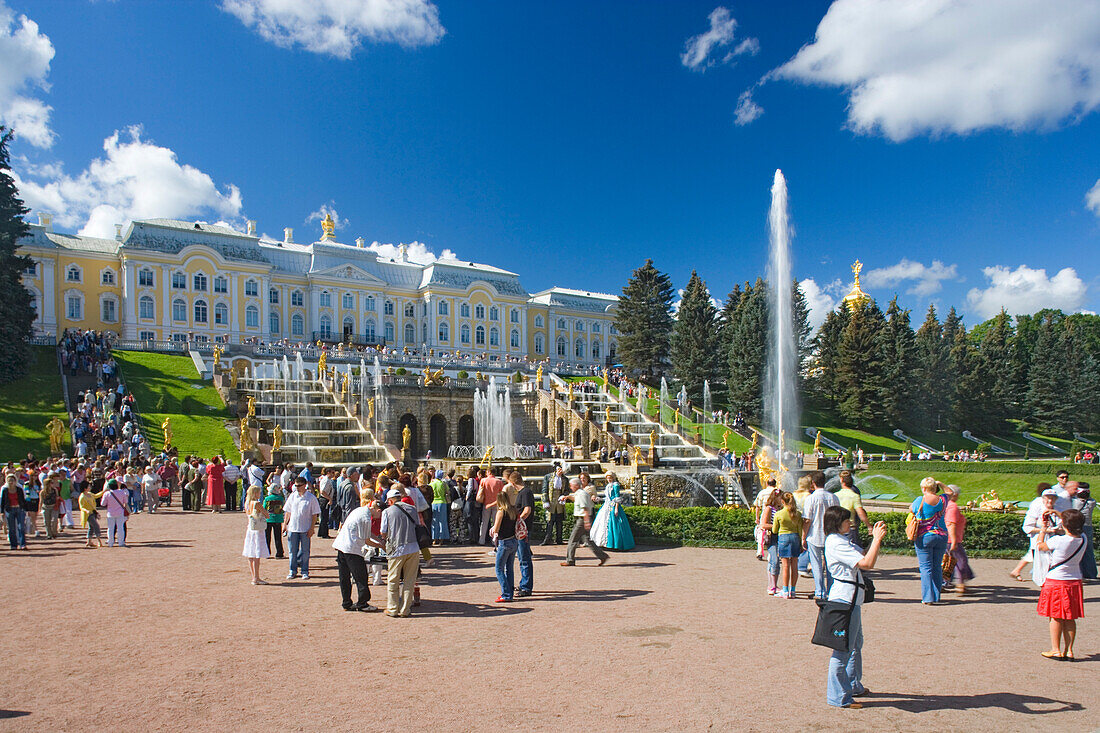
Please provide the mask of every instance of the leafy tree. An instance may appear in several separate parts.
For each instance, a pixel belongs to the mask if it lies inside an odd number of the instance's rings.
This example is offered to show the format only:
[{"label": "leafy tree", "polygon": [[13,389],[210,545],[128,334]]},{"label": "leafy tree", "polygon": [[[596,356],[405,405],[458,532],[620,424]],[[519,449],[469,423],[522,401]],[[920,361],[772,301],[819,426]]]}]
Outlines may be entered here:
[{"label": "leafy tree", "polygon": [[719,359],[717,324],[717,310],[711,301],[710,294],[704,281],[693,270],[679,307],[671,339],[671,359],[674,377],[685,385],[690,399],[697,404],[702,404],[703,386],[704,380],[714,383],[720,378],[721,370]]},{"label": "leafy tree", "polygon": [[885,415],[885,399],[888,391],[884,350],[886,323],[881,311],[873,301],[868,301],[851,308],[849,317],[843,332],[840,360],[837,371],[838,386],[841,398],[839,407],[843,418],[858,428],[865,429],[883,424]]},{"label": "leafy tree", "polygon": [[620,334],[618,353],[620,360],[628,372],[651,382],[656,382],[666,373],[668,352],[673,323],[671,308],[674,292],[670,277],[656,269],[651,259],[647,259],[644,265],[636,270],[624,288],[618,304],[615,325]]},{"label": "leafy tree", "polygon": [[919,424],[928,429],[940,429],[948,416],[953,388],[948,378],[949,358],[949,347],[944,344],[942,327],[938,320],[934,306],[930,305],[924,322],[916,334],[917,360],[914,374],[916,385],[916,401]]},{"label": "leafy tree", "polygon": [[22,274],[32,262],[29,258],[15,254],[20,239],[28,235],[30,230],[23,218],[28,212],[18,194],[11,172],[8,145],[13,138],[13,132],[0,125],[0,292],[4,293],[0,301],[0,342],[5,346],[0,351],[0,383],[5,383],[26,374],[30,356],[26,340],[31,336],[35,313],[32,303],[32,295],[22,283]]},{"label": "leafy tree", "polygon": [[747,417],[758,419],[762,416],[762,397],[766,364],[766,345],[768,328],[767,287],[763,279],[758,279],[755,284],[744,292],[740,305],[735,314],[735,324],[732,329],[729,356],[729,375],[727,379],[728,393],[731,409],[744,411]]}]

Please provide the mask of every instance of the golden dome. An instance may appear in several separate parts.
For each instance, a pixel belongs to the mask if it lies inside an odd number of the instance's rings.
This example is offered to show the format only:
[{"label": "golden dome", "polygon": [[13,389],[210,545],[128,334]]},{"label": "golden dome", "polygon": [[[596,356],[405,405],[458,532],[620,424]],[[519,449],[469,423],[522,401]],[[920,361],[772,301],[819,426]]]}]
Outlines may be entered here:
[{"label": "golden dome", "polygon": [[853,265],[852,269],[854,276],[854,283],[852,289],[842,300],[849,308],[854,310],[856,307],[872,300],[871,297],[862,290],[860,284],[860,275],[863,265],[858,259]]}]

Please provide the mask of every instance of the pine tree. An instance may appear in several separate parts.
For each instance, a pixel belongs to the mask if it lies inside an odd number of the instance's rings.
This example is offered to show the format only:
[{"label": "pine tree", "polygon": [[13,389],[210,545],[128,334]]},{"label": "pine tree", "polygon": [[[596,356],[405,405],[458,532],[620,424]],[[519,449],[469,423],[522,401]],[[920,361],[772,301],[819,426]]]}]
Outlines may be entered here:
[{"label": "pine tree", "polygon": [[685,385],[689,396],[693,403],[702,404],[704,380],[715,383],[720,375],[717,324],[717,310],[711,301],[709,290],[704,282],[693,269],[681,301],[671,339],[671,357],[673,373],[676,379]]},{"label": "pine tree", "polygon": [[912,420],[914,407],[913,374],[915,366],[916,352],[915,336],[910,323],[910,311],[901,309],[895,296],[890,302],[886,313],[887,321],[884,339],[884,353],[886,376],[886,394],[884,398],[884,417],[886,425],[895,427],[901,424]]},{"label": "pine tree", "polygon": [[873,301],[861,303],[850,309],[850,315],[844,330],[841,345],[840,361],[837,372],[839,390],[841,397],[839,406],[842,418],[854,427],[864,429],[882,425],[885,417],[885,398],[888,391],[884,356],[885,320],[879,307]]},{"label": "pine tree", "polygon": [[843,306],[827,314],[826,319],[820,327],[814,340],[814,361],[811,370],[810,391],[823,403],[833,409],[837,409],[841,398],[838,382],[838,368],[841,354],[843,334],[849,318],[848,307]]},{"label": "pine tree", "polygon": [[1068,339],[1060,321],[1056,324],[1053,316],[1047,313],[1035,330],[1035,341],[1031,356],[1031,367],[1028,374],[1027,415],[1029,424],[1043,431],[1053,433],[1069,433],[1072,429],[1073,419],[1069,396],[1072,383],[1066,368],[1068,355],[1064,349],[1072,346],[1072,338]]},{"label": "pine tree", "polygon": [[742,410],[749,418],[759,420],[762,416],[762,399],[765,370],[768,315],[766,286],[763,279],[758,279],[754,286],[746,290],[735,316],[736,324],[733,328],[728,360],[729,374],[727,380],[728,394],[731,411]]},{"label": "pine tree", "polygon": [[[718,316],[718,324],[720,347],[723,355],[728,356],[728,348],[732,338],[732,332],[736,323],[736,314],[743,297],[743,292],[740,286],[735,284],[733,288],[728,295]],[[745,283],[746,290],[750,288],[749,284]]]},{"label": "pine tree", "polygon": [[796,351],[798,359],[798,367],[799,393],[803,390],[803,375],[811,355],[813,346],[812,339],[812,330],[809,319],[809,308],[798,281],[796,279],[792,285],[792,311],[794,324],[793,328],[796,341]]},{"label": "pine tree", "polygon": [[30,355],[26,340],[31,336],[35,313],[32,303],[32,295],[22,283],[22,274],[32,262],[29,258],[15,254],[20,240],[30,232],[23,218],[28,212],[18,194],[11,172],[8,145],[13,138],[13,133],[0,125],[0,292],[4,293],[0,301],[0,342],[5,346],[0,351],[0,383],[5,383],[26,374]]},{"label": "pine tree", "polygon": [[938,430],[942,428],[948,416],[952,394],[952,387],[947,378],[949,361],[948,346],[943,343],[942,327],[938,320],[934,306],[930,305],[925,321],[916,333],[917,360],[914,372],[916,387],[916,400],[918,407],[919,424],[926,429]]},{"label": "pine tree", "polygon": [[989,426],[987,411],[992,390],[992,381],[981,353],[971,342],[965,329],[960,328],[955,331],[954,342],[951,347],[950,356],[955,374],[954,390],[950,420],[951,427],[956,431],[969,430],[984,432]]},{"label": "pine tree", "polygon": [[1007,428],[1007,420],[1014,416],[1021,416],[1018,407],[1022,400],[1016,385],[1012,355],[1011,342],[1014,332],[1010,318],[1002,307],[1001,312],[990,321],[982,336],[980,346],[981,357],[989,379],[988,400],[985,406],[985,429],[995,434],[1002,432]]},{"label": "pine tree", "polygon": [[647,259],[644,265],[635,271],[625,287],[618,304],[615,325],[620,334],[618,355],[625,369],[631,374],[651,382],[656,382],[666,373],[670,338],[673,324],[671,308],[674,291],[669,276],[656,269],[651,259]]}]

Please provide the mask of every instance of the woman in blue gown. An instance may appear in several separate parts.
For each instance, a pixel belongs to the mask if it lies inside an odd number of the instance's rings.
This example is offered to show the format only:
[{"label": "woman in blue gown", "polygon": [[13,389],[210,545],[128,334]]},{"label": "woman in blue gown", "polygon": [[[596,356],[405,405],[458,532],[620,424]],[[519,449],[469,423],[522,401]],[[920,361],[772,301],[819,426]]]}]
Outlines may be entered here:
[{"label": "woman in blue gown", "polygon": [[633,535],[629,525],[629,521],[622,506],[621,489],[615,473],[609,472],[606,476],[607,484],[604,503],[593,521],[590,537],[595,544],[614,550],[631,550],[635,545]]}]

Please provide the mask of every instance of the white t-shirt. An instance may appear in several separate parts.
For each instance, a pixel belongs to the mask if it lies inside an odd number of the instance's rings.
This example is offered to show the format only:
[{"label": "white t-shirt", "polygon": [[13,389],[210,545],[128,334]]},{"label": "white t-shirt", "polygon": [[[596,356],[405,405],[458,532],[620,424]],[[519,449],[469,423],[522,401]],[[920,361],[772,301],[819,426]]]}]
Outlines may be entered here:
[{"label": "white t-shirt", "polygon": [[248,468],[247,472],[249,484],[251,486],[263,486],[264,471],[262,467],[252,463]]},{"label": "white t-shirt", "polygon": [[407,492],[414,502],[416,511],[419,513],[425,511],[429,508],[429,505],[421,490],[416,486],[407,488]]},{"label": "white t-shirt", "polygon": [[[1046,538],[1046,543],[1051,550],[1049,567],[1054,568],[1046,573],[1046,579],[1051,579],[1069,581],[1083,579],[1080,562],[1084,555],[1084,550],[1078,552],[1079,547],[1086,541],[1083,537],[1074,538],[1067,536],[1053,536]],[[1075,554],[1077,555],[1057,567],[1053,567]]]},{"label": "white t-shirt", "polygon": [[360,506],[352,511],[344,521],[332,545],[334,549],[346,554],[365,555],[365,540],[370,537],[371,525],[371,514],[368,506]]},{"label": "white t-shirt", "polygon": [[811,522],[810,528],[807,534],[807,542],[818,547],[825,547],[826,539],[823,523],[824,513],[829,506],[840,506],[839,498],[824,488],[816,488],[806,499],[803,517]]},{"label": "white t-shirt", "polygon": [[142,478],[142,486],[146,492],[150,492],[156,490],[159,486],[161,482],[159,477],[154,474],[145,474]]},{"label": "white t-shirt", "polygon": [[580,488],[574,494],[574,517],[582,517],[593,509],[593,501],[590,495],[586,489]]},{"label": "white t-shirt", "polygon": [[857,604],[862,604],[864,599],[864,590],[850,583],[859,581],[859,572],[856,565],[865,555],[851,541],[846,535],[834,533],[827,536],[825,540],[824,553],[827,569],[833,580],[827,597],[828,601],[847,603],[852,602],[852,592],[858,589]]},{"label": "white t-shirt", "polygon": [[305,533],[311,529],[313,516],[320,515],[320,507],[315,495],[308,491],[303,495],[296,490],[292,490],[286,499],[283,507],[287,531]]}]

